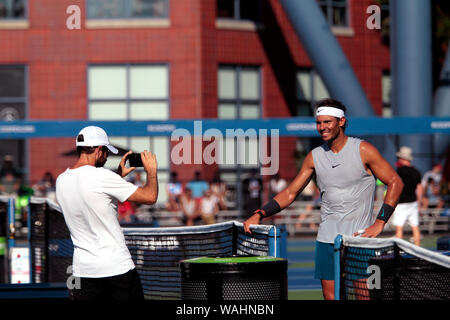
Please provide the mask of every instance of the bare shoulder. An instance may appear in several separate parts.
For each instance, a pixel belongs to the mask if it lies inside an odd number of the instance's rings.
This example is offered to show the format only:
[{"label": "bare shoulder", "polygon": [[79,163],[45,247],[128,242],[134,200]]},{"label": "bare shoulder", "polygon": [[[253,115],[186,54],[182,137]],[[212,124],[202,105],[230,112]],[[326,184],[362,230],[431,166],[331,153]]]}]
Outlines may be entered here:
[{"label": "bare shoulder", "polygon": [[370,143],[366,141],[361,141],[360,146],[360,153],[362,161],[367,164],[368,163],[382,159],[382,157],[379,151],[375,146]]},{"label": "bare shoulder", "polygon": [[371,155],[375,156],[380,155],[380,154],[377,148],[372,144],[366,141],[361,141],[360,145],[360,149],[361,155],[367,155],[371,156]]},{"label": "bare shoulder", "polygon": [[314,169],[314,163],[312,149],[306,156],[303,163],[303,166],[305,166],[305,168],[309,168]]}]

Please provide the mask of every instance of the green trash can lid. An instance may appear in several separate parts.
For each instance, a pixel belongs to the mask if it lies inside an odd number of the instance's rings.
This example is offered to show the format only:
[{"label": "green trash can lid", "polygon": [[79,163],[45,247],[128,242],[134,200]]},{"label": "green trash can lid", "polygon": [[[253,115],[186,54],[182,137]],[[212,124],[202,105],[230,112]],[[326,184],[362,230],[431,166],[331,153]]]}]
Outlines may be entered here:
[{"label": "green trash can lid", "polygon": [[233,256],[231,257],[200,257],[184,260],[181,262],[194,263],[206,263],[210,264],[217,263],[223,264],[230,263],[252,263],[269,262],[282,261],[286,259],[268,256]]},{"label": "green trash can lid", "polygon": [[180,267],[182,274],[200,274],[211,275],[211,273],[242,273],[251,274],[255,276],[262,275],[269,277],[285,272],[287,269],[287,261],[286,259],[269,256],[242,256],[234,255],[236,256],[214,257],[198,257],[180,261]]}]

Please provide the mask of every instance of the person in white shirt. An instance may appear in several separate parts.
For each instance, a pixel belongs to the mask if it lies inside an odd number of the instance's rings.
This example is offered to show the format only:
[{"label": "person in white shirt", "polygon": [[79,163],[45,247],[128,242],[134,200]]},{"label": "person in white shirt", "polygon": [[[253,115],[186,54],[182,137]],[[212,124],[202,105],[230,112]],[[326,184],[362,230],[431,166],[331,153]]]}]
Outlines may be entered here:
[{"label": "person in white shirt", "polygon": [[204,196],[201,198],[200,203],[199,209],[202,220],[207,224],[212,224],[216,223],[216,217],[218,213],[219,209],[218,204],[218,199],[212,193],[210,189],[208,189],[208,190],[204,192]]},{"label": "person in white shirt", "polygon": [[81,284],[80,289],[73,289],[70,293],[70,297],[75,300],[84,299],[143,299],[142,285],[128,249],[126,245],[124,236],[118,221],[117,202],[130,201],[145,204],[152,204],[156,202],[158,194],[157,165],[155,155],[145,151],[140,154],[147,177],[146,184],[141,187],[134,185],[123,178],[135,169],[135,167],[125,168],[125,161],[130,151],[124,155],[120,163],[117,174],[103,167],[110,152],[117,154],[118,150],[110,144],[108,136],[103,129],[93,126],[89,126],[82,129],[77,136],[76,145],[79,157],[76,163],[58,176],[56,183],[56,198],[61,208],[74,245],[73,264],[73,276],[80,278]]}]

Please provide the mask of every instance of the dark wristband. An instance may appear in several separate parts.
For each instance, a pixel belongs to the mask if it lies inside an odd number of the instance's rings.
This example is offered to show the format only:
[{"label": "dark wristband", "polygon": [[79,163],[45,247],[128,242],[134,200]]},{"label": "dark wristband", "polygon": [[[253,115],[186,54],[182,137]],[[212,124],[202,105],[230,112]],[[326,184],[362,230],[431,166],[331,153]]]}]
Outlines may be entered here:
[{"label": "dark wristband", "polygon": [[261,217],[262,218],[271,216],[281,211],[281,207],[279,206],[278,202],[273,199],[271,199],[266,205],[265,204],[261,210],[256,210],[255,213],[258,213]]},{"label": "dark wristband", "polygon": [[377,217],[378,220],[383,220],[381,221],[387,222],[393,213],[395,208],[385,203],[383,203],[382,207],[381,207]]},{"label": "dark wristband", "polygon": [[266,212],[265,214],[264,210],[258,209],[255,211],[254,210],[254,214],[259,214],[261,220],[266,216]]}]

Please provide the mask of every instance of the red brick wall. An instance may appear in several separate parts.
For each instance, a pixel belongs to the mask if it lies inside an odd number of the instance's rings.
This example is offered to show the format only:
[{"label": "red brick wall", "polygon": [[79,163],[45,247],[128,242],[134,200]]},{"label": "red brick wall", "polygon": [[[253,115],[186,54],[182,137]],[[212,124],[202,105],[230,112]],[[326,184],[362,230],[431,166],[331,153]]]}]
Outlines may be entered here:
[{"label": "red brick wall", "polygon": [[[40,0],[29,2],[29,16],[30,28],[26,30],[0,30],[0,38],[7,48],[0,51],[0,64],[22,63],[28,65],[29,87],[29,98],[28,113],[30,119],[85,119],[87,115],[86,69],[88,64],[103,63],[168,63],[170,72],[170,118],[217,118],[217,66],[221,63],[250,64],[261,66],[263,94],[262,99],[264,117],[290,117],[289,102],[285,100],[282,86],[277,82],[276,71],[270,61],[258,34],[252,31],[217,30],[215,26],[216,18],[215,0],[170,0],[170,28],[118,29],[86,29],[85,24],[85,0]],[[381,71],[389,68],[389,50],[381,44],[379,32],[365,28],[367,16],[365,12],[372,0],[350,0],[351,26],[356,34],[352,37],[337,37],[376,112],[381,112]],[[29,145],[30,182],[36,182],[48,168],[56,175],[64,170],[73,159],[57,156],[73,147],[73,139],[31,139]],[[311,67],[311,62],[278,0],[269,0],[293,62],[297,66]],[[292,155],[295,148],[295,138],[282,139],[280,150],[280,174],[291,179],[297,173]],[[82,12],[82,30],[68,30],[66,26],[66,7],[74,4],[79,5]],[[191,177],[197,166],[177,168],[183,177]],[[209,177],[216,168],[205,168]]]}]

